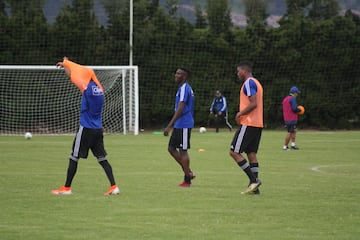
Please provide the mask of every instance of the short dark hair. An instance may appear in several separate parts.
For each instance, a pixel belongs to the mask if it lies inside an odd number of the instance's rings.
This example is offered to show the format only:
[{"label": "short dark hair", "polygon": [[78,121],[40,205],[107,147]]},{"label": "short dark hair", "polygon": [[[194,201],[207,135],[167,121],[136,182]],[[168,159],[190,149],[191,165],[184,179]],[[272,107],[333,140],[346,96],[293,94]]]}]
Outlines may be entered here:
[{"label": "short dark hair", "polygon": [[252,72],[253,63],[251,61],[247,60],[242,60],[244,61],[239,62],[238,67],[241,67],[247,69],[247,71]]},{"label": "short dark hair", "polygon": [[187,67],[181,66],[182,67],[178,67],[178,69],[183,71],[186,72],[187,76],[187,78],[190,78],[191,74],[191,72]]}]

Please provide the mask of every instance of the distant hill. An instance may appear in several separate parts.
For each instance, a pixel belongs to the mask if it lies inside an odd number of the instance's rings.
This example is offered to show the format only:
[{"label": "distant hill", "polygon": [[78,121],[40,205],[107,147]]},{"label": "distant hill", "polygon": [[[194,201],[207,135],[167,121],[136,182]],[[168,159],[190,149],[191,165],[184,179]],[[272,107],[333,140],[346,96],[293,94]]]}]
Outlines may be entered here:
[{"label": "distant hill", "polygon": [[[286,5],[285,0],[268,0],[268,12],[269,16],[268,20],[268,24],[274,27],[278,26],[277,25],[277,21],[286,13]],[[179,8],[178,13],[189,21],[195,23],[194,2],[199,3],[202,7],[205,12],[207,0],[179,0]],[[230,5],[233,24],[238,27],[244,27],[246,24],[246,18],[244,15],[244,7],[243,0],[233,1],[234,0],[229,0],[229,5]],[[64,3],[70,0],[45,0],[44,11],[49,23],[54,23],[57,16]],[[340,4],[340,13],[342,13],[349,9],[360,15],[360,0],[337,0]],[[107,15],[103,8],[101,4],[101,0],[94,0],[94,7],[95,13],[99,20],[102,25],[107,25]],[[164,6],[166,0],[160,0],[160,5]]]}]

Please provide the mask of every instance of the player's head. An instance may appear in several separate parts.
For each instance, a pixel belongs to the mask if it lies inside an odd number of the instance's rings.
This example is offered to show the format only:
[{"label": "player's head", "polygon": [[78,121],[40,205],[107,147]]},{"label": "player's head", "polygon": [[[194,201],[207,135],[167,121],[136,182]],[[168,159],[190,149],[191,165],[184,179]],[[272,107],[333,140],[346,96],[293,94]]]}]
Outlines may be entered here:
[{"label": "player's head", "polygon": [[290,89],[290,93],[293,94],[297,95],[300,94],[300,90],[295,86],[292,86]]},{"label": "player's head", "polygon": [[187,81],[190,78],[191,74],[190,70],[187,68],[183,67],[179,67],[175,72],[175,78],[176,82],[180,83],[183,82]]},{"label": "player's head", "polygon": [[221,90],[216,90],[215,92],[215,96],[218,97],[220,97],[222,95],[220,91]]},{"label": "player's head", "polygon": [[237,67],[237,75],[239,79],[244,80],[250,75],[251,75],[252,71],[252,63],[249,61],[245,60],[240,62]]}]

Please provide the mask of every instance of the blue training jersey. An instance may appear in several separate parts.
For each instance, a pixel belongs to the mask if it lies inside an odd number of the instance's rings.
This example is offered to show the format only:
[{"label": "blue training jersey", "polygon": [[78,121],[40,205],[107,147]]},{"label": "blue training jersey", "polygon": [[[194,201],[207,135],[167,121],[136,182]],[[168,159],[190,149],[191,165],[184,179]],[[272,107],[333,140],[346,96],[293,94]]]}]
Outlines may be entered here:
[{"label": "blue training jersey", "polygon": [[215,97],[212,103],[210,108],[210,112],[217,112],[215,113],[222,112],[226,112],[227,110],[227,105],[226,98],[223,96],[219,96],[221,97]]},{"label": "blue training jersey", "polygon": [[255,82],[252,78],[252,75],[251,77],[247,79],[244,83],[244,86],[243,91],[245,95],[250,97],[251,96],[256,95],[257,91],[257,86]]},{"label": "blue training jersey", "polygon": [[101,89],[97,86],[95,82],[90,81],[87,87],[84,91],[82,97],[80,111],[80,125],[86,128],[97,129],[102,129],[102,112],[104,101],[104,94]]},{"label": "blue training jersey", "polygon": [[175,122],[174,124],[174,128],[193,128],[194,126],[194,94],[192,89],[190,85],[186,82],[179,87],[179,88],[176,95],[175,107],[175,111],[177,110],[180,102],[184,102],[185,106],[181,115]]}]

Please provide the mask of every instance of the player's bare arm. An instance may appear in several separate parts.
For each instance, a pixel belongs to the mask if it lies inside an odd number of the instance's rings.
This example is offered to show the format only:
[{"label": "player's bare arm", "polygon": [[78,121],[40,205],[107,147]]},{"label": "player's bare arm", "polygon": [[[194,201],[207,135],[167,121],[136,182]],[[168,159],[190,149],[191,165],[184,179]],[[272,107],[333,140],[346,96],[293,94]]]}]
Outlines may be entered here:
[{"label": "player's bare arm", "polygon": [[182,113],[185,106],[185,103],[184,102],[180,102],[178,108],[174,114],[171,120],[167,126],[164,131],[164,136],[168,136],[169,133],[172,127],[177,119],[180,118],[181,114]]}]

